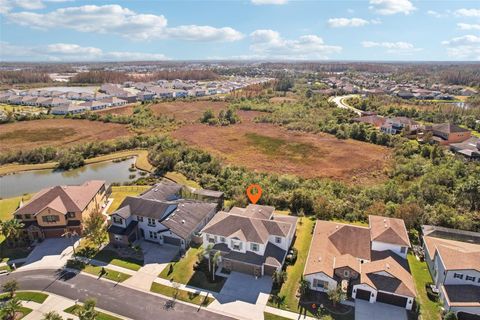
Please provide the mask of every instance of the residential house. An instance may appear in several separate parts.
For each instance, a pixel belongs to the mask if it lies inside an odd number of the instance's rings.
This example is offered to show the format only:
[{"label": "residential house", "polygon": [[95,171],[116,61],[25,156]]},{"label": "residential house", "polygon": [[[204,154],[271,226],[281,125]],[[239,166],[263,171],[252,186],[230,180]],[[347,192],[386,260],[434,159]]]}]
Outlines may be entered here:
[{"label": "residential house", "polygon": [[295,234],[297,221],[296,217],[281,215],[276,215],[274,207],[250,204],[245,208],[234,207],[228,212],[218,212],[208,224],[202,229],[203,243],[204,247],[212,246],[212,254],[219,251],[221,255],[219,263],[221,268],[231,271],[241,272],[257,276],[272,275],[276,271],[281,269]]},{"label": "residential house", "polygon": [[467,158],[472,159],[480,159],[480,138],[478,138],[473,136],[468,139],[462,142],[458,143],[454,143],[450,144],[450,149],[454,152],[462,155]]},{"label": "residential house", "polygon": [[71,103],[66,103],[66,104],[59,106],[53,107],[51,110],[51,114],[56,115],[76,114],[81,113],[87,111],[86,107],[77,104]]},{"label": "residential house", "polygon": [[127,101],[116,97],[106,97],[99,101],[109,106],[112,107],[126,105],[127,103]]},{"label": "residential house", "polygon": [[459,143],[465,141],[471,137],[471,133],[469,130],[465,129],[453,124],[449,123],[443,123],[445,124],[440,124],[432,126],[433,140],[437,143],[441,145],[446,145],[454,143]]},{"label": "residential house", "polygon": [[111,222],[108,230],[111,243],[120,246],[130,244],[137,240],[142,239],[161,244],[168,244],[175,245],[185,250],[189,247],[191,241],[195,239],[200,231],[210,220],[223,204],[223,193],[215,191],[194,189],[164,180],[139,196],[135,197],[126,197],[119,207],[111,216]]},{"label": "residential house", "polygon": [[420,126],[417,122],[409,118],[405,117],[395,117],[393,118],[387,118],[383,125],[381,125],[381,131],[388,134],[398,134],[402,132],[403,130],[407,130],[409,134],[418,130]]},{"label": "residential house", "polygon": [[317,221],[304,271],[304,279],[308,281],[311,290],[326,292],[339,286],[346,292],[349,298],[366,300],[371,303],[380,302],[398,306],[411,310],[416,293],[414,284],[406,258],[410,242],[403,220],[371,215],[369,219],[369,226],[365,227],[345,224],[331,221]]},{"label": "residential house", "polygon": [[387,120],[386,118],[376,115],[367,115],[369,116],[365,116],[354,118],[353,121],[356,122],[369,124],[377,128],[379,128],[383,126]]},{"label": "residential house", "polygon": [[19,220],[24,224],[23,231],[24,238],[31,241],[48,238],[56,237],[60,237],[68,231],[82,235],[82,221],[90,215],[93,211],[102,209],[106,202],[110,191],[106,186],[105,181],[95,180],[90,180],[81,185],[59,186],[44,189],[39,192],[29,201],[25,204],[20,206],[13,214],[15,218]]},{"label": "residential house", "polygon": [[433,280],[440,293],[440,299],[446,312],[451,311],[457,314],[458,319],[478,319],[480,315],[480,233],[458,230],[447,228],[426,225],[422,226],[423,240],[426,261]]},{"label": "residential house", "polygon": [[100,101],[96,101],[92,100],[93,101],[87,101],[80,104],[79,105],[80,107],[84,107],[86,110],[90,110],[94,111],[95,110],[99,110],[107,108],[109,105],[108,103]]}]

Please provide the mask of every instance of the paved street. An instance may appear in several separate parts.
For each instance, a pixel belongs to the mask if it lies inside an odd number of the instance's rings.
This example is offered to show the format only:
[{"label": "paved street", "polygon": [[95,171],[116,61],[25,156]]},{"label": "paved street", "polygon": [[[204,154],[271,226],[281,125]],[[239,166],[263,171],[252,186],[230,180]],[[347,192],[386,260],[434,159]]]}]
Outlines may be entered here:
[{"label": "paved street", "polygon": [[230,319],[228,317],[202,309],[198,311],[199,308],[176,302],[173,308],[167,307],[167,299],[136,290],[120,285],[79,274],[69,279],[59,279],[58,272],[53,270],[33,270],[31,271],[18,271],[9,275],[0,276],[0,285],[9,280],[14,278],[19,281],[21,290],[36,290],[49,292],[74,300],[84,301],[88,297],[92,297],[97,299],[98,307],[103,309],[129,318],[141,320],[162,319],[188,320],[194,318],[198,320],[203,319],[215,320]]}]

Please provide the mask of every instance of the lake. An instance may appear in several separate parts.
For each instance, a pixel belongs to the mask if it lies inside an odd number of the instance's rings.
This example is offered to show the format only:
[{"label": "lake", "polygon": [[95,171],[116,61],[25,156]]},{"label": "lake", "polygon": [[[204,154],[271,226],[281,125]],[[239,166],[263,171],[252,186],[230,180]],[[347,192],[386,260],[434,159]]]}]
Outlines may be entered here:
[{"label": "lake", "polygon": [[[0,198],[7,198],[17,196],[24,194],[37,192],[43,188],[59,185],[76,185],[81,184],[88,180],[104,180],[109,184],[114,182],[119,183],[127,182],[140,177],[139,171],[131,172],[128,170],[135,162],[136,158],[131,158],[120,162],[115,162],[109,161],[91,164],[75,169],[67,171],[42,170],[28,171],[7,175],[0,177]],[[128,177],[135,173],[135,178],[131,179]]]}]

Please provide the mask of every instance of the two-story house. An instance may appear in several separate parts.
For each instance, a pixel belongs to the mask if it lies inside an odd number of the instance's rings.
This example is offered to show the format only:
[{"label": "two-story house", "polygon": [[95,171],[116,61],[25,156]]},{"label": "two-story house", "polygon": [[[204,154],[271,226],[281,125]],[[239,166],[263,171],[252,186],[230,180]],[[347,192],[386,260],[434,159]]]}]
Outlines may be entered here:
[{"label": "two-story house", "polygon": [[233,207],[229,212],[218,212],[215,216],[202,230],[204,247],[211,247],[212,253],[219,251],[221,254],[219,266],[229,271],[236,271],[258,276],[271,275],[276,271],[281,269],[295,234],[296,226],[296,217],[274,214],[275,207],[249,204],[246,208]]},{"label": "two-story house", "polygon": [[471,137],[471,131],[450,123],[444,123],[442,124],[434,125],[431,130],[433,134],[433,141],[441,145],[448,145],[454,143],[459,143],[465,141]]},{"label": "two-story house", "polygon": [[190,189],[179,184],[164,180],[137,197],[126,197],[117,210],[111,214],[110,226],[108,230],[111,243],[117,245],[128,245],[139,239],[143,239],[161,244],[172,244],[184,249],[188,248],[192,239],[212,218],[223,204],[223,193],[218,191]]},{"label": "two-story house", "polygon": [[81,185],[59,186],[48,188],[42,190],[32,197],[30,201],[25,204],[20,206],[14,213],[14,217],[19,220],[24,224],[23,233],[24,238],[30,241],[41,239],[56,237],[60,237],[67,232],[74,232],[81,236],[82,232],[82,221],[87,217],[95,210],[101,210],[107,200],[109,194],[109,190],[106,186],[104,181],[90,180]]},{"label": "two-story house", "polygon": [[392,118],[387,118],[384,123],[380,126],[381,131],[388,134],[398,134],[402,132],[402,130],[407,130],[408,132],[409,133],[417,131],[419,128],[419,123],[409,118],[405,117],[394,117]]},{"label": "two-story house", "polygon": [[380,302],[411,309],[416,295],[414,283],[408,267],[406,257],[410,242],[403,220],[371,215],[369,219],[369,226],[365,227],[345,224],[331,221],[317,221],[314,232],[304,273],[304,279],[308,281],[310,289],[316,291],[326,292],[339,286],[346,292],[348,297],[365,300],[371,303]]},{"label": "two-story house", "polygon": [[456,313],[459,319],[473,319],[473,315],[480,316],[480,233],[452,229],[425,225],[422,227],[423,237],[423,245],[425,252],[425,258],[434,282],[439,291],[441,300],[446,311],[451,311]]}]

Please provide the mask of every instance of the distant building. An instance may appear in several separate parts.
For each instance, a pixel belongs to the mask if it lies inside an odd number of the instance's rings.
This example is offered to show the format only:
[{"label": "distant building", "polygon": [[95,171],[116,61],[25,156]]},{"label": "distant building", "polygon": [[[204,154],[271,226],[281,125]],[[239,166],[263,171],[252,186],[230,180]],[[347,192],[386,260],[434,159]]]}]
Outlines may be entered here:
[{"label": "distant building", "polygon": [[454,152],[462,155],[470,159],[480,159],[480,138],[474,137],[472,137],[460,143],[454,143],[450,144],[450,149]]},{"label": "distant building", "polygon": [[441,145],[446,145],[454,143],[459,143],[464,141],[470,138],[471,134],[470,130],[465,129],[453,124],[449,123],[445,123],[443,124],[433,125],[432,128],[433,137],[433,141]]},{"label": "distant building", "polygon": [[388,134],[398,134],[402,132],[402,130],[408,130],[408,133],[416,132],[419,129],[420,125],[415,121],[409,118],[405,117],[396,117],[392,118],[387,118],[385,122],[383,123],[381,127],[381,131]]},{"label": "distant building", "polygon": [[353,121],[361,123],[371,124],[373,126],[377,128],[379,128],[383,126],[387,120],[386,118],[376,115],[371,115],[367,116],[364,116],[356,118],[353,119]]}]

